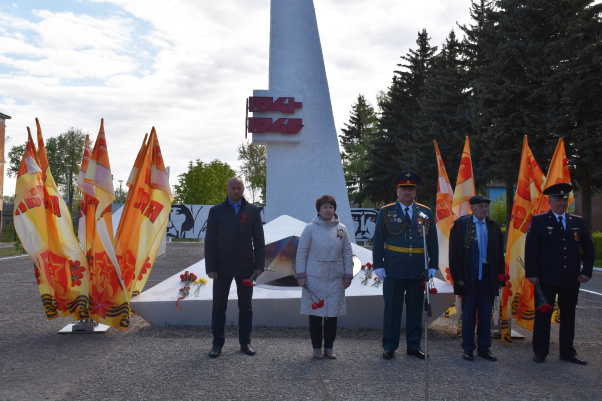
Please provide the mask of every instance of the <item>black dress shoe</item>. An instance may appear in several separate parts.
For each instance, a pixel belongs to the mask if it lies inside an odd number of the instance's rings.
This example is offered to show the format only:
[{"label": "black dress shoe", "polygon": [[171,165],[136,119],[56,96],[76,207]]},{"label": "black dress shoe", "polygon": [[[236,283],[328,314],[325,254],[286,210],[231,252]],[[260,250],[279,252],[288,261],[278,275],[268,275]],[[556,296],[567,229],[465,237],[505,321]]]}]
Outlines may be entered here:
[{"label": "black dress shoe", "polygon": [[541,363],[545,362],[546,357],[541,355],[534,355],[533,357],[533,361],[537,363]]},{"label": "black dress shoe", "polygon": [[421,350],[420,349],[416,350],[409,350],[408,348],[407,353],[409,355],[414,356],[420,359],[425,359],[425,353]]},{"label": "black dress shoe", "polygon": [[390,351],[385,350],[382,355],[383,358],[388,360],[394,358],[395,351],[394,350],[390,350]]},{"label": "black dress shoe", "polygon": [[216,358],[220,356],[221,354],[222,347],[214,346],[213,346],[209,353],[209,357],[214,358]]},{"label": "black dress shoe", "polygon": [[256,351],[252,348],[250,344],[245,344],[247,345],[241,345],[241,351],[246,354],[252,356],[256,355]]},{"label": "black dress shoe", "polygon": [[496,357],[492,354],[490,350],[485,350],[487,351],[478,351],[478,355],[481,357],[490,361],[497,361],[497,357]]},{"label": "black dress shoe", "polygon": [[474,361],[474,355],[473,351],[465,351],[463,355],[463,359],[467,360],[468,361]]},{"label": "black dress shoe", "polygon": [[574,356],[560,356],[560,360],[562,360],[566,361],[580,365],[587,365],[587,362],[578,358],[575,354]]}]

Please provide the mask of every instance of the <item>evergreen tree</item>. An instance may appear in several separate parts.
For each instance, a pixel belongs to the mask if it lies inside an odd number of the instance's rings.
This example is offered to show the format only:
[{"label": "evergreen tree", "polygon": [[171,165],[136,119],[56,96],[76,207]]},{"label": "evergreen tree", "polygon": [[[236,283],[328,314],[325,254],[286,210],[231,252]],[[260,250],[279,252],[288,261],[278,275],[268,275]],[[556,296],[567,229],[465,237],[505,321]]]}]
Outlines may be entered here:
[{"label": "evergreen tree", "polygon": [[341,154],[346,183],[350,201],[357,203],[360,208],[366,199],[366,194],[364,190],[365,175],[368,168],[368,147],[369,147],[377,128],[377,121],[374,109],[366,100],[362,94],[359,94],[356,103],[352,106],[352,110],[349,122],[344,124],[346,128],[342,129],[343,134],[340,139],[343,150]]},{"label": "evergreen tree", "polygon": [[[414,158],[416,141],[414,137],[415,125],[420,108],[419,102],[424,88],[424,82],[429,70],[433,56],[438,48],[431,47],[426,29],[418,33],[416,50],[410,49],[407,55],[401,57],[404,62],[397,65],[403,69],[394,71],[393,81],[388,91],[379,104],[381,111],[379,122],[379,130],[376,138],[369,149],[369,179],[366,186],[366,191],[373,200],[386,202],[395,200],[395,194],[390,185],[392,179],[401,169],[408,169],[413,170],[420,174],[427,158]],[[419,187],[419,195],[424,192]]]},{"label": "evergreen tree", "polygon": [[[420,110],[416,124],[413,163],[418,165],[422,160],[421,176],[422,174],[424,192],[428,195],[428,203],[434,205],[436,197],[437,185],[437,167],[433,141],[437,141],[448,172],[458,172],[465,136],[472,137],[472,129],[470,95],[468,91],[468,78],[462,58],[461,46],[456,37],[454,31],[451,31],[440,53],[434,57],[430,73],[425,80],[424,89],[420,104]],[[452,173],[450,177],[453,183],[454,178]]]},{"label": "evergreen tree", "polygon": [[591,199],[602,187],[602,169],[598,168],[602,154],[600,147],[602,143],[602,86],[599,81],[602,74],[602,4],[589,0],[571,0],[559,4],[553,20],[557,27],[557,34],[547,48],[547,55],[552,61],[555,73],[548,81],[544,91],[548,96],[557,100],[549,113],[548,126],[550,137],[546,151],[551,156],[560,136],[564,139],[571,175],[572,182],[578,186],[582,196],[583,216],[591,229],[592,207]]},{"label": "evergreen tree", "polygon": [[502,182],[506,187],[509,214],[513,195],[513,187],[516,183],[521,155],[521,144],[525,133],[529,138],[529,143],[537,161],[541,160],[541,156],[547,136],[546,123],[547,113],[552,107],[553,100],[541,90],[553,71],[545,52],[546,47],[555,33],[552,21],[555,0],[532,1],[528,0],[497,0],[495,9],[485,11],[483,20],[484,24],[480,26],[478,50],[482,52],[479,56],[481,64],[473,82],[475,108],[473,121],[479,137],[487,145],[484,149],[484,156],[487,161],[486,172],[490,179]]}]

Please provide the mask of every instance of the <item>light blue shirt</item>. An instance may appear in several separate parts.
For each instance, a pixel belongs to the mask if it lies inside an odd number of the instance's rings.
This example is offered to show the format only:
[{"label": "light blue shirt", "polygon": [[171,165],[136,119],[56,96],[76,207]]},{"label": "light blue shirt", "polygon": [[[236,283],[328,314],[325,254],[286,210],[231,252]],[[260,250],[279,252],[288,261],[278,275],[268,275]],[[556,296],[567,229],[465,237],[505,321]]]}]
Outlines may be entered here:
[{"label": "light blue shirt", "polygon": [[239,210],[241,206],[241,202],[239,201],[238,203],[234,203],[228,199],[228,204],[229,202],[230,206],[234,208],[235,212],[236,216],[237,215]]},{"label": "light blue shirt", "polygon": [[407,211],[411,222],[412,220],[413,215],[412,212],[413,204],[409,206],[406,206],[402,204],[401,203],[398,199],[397,202],[401,208],[403,213],[404,213],[404,221],[405,219],[405,214],[406,210],[404,209],[408,208],[408,210]]},{"label": "light blue shirt", "polygon": [[486,219],[478,220],[473,214],[473,221],[475,225],[477,232],[477,239],[479,247],[479,274],[478,279],[481,280],[482,278],[482,264],[487,261],[487,245],[488,237],[486,223]]},{"label": "light blue shirt", "polygon": [[555,214],[557,213],[551,212],[555,215],[557,223],[560,216],[561,218],[562,216],[562,222],[563,228],[566,232],[566,213],[565,213],[561,215]]}]

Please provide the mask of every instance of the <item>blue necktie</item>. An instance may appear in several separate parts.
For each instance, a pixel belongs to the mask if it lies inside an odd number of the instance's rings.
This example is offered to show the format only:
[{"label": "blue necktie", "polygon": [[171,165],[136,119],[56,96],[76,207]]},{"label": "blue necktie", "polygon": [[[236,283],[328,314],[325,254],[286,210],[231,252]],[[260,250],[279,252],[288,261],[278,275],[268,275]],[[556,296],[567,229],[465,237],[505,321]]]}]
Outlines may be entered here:
[{"label": "blue necktie", "polygon": [[482,278],[482,263],[487,260],[487,235],[484,223],[484,221],[478,221],[478,226],[477,224],[478,229],[479,257],[479,274],[478,279],[481,280]]},{"label": "blue necktie", "polygon": [[238,209],[239,211],[240,204],[233,204],[235,212],[235,215],[239,214],[238,213]]}]

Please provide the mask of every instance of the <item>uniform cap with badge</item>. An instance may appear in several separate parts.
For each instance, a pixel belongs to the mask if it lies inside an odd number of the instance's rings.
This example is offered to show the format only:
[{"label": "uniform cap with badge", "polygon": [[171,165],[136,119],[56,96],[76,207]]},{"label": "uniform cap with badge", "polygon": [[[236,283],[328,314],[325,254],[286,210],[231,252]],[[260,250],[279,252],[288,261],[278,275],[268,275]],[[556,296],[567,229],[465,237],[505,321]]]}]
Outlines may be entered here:
[{"label": "uniform cap with badge", "polygon": [[408,186],[415,187],[421,185],[421,176],[416,173],[412,171],[403,171],[398,174],[394,178],[391,183],[394,188],[397,188],[401,186]]},{"label": "uniform cap with badge", "polygon": [[543,195],[554,198],[564,199],[568,199],[569,195],[572,190],[571,184],[565,183],[558,183],[548,187],[543,191]]}]

